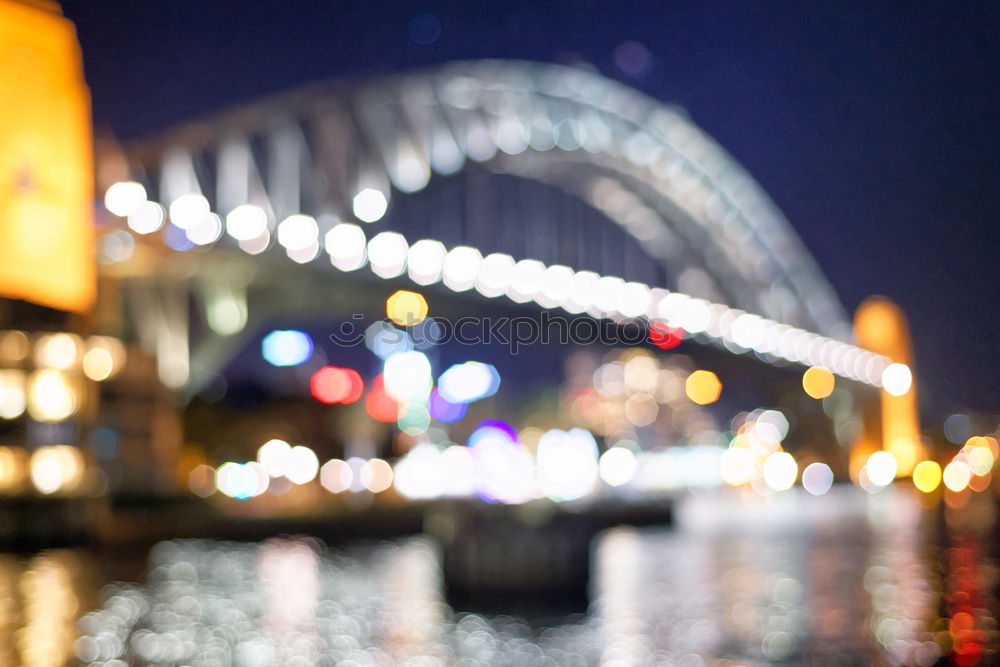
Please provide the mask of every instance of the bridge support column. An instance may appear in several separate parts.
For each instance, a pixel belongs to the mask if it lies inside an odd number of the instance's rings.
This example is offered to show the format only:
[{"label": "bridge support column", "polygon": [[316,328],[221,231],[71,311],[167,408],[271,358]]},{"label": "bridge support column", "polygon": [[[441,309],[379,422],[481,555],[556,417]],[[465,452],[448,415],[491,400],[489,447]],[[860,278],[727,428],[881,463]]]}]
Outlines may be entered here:
[{"label": "bridge support column", "polygon": [[[892,395],[884,387],[877,390],[878,400],[871,396],[861,400],[861,411],[864,421],[864,430],[851,456],[852,477],[856,476],[870,453],[877,449],[883,449],[893,454],[897,462],[897,476],[908,476],[923,455],[916,392],[915,378],[903,395]],[[857,344],[861,347],[886,356],[896,363],[906,364],[912,370],[912,353],[908,322],[902,310],[894,302],[882,297],[872,297],[863,302],[856,312],[854,320],[854,331]]]}]

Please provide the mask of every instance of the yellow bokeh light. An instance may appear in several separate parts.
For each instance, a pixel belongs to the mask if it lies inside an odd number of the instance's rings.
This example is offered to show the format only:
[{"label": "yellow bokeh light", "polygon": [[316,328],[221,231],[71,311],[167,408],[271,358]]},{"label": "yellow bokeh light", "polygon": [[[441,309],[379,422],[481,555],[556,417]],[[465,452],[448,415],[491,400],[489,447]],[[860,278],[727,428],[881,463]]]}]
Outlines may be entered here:
[{"label": "yellow bokeh light", "polygon": [[715,402],[720,396],[722,389],[722,384],[714,372],[703,370],[697,370],[689,375],[685,383],[685,390],[688,397],[693,402],[700,405],[706,405]]},{"label": "yellow bokeh light", "polygon": [[38,421],[49,422],[57,422],[66,419],[74,414],[79,408],[79,398],[77,390],[67,377],[59,371],[48,369],[34,371],[29,380],[28,409],[31,416]]},{"label": "yellow bokeh light", "polygon": [[991,436],[981,436],[978,441],[981,446],[987,448],[992,454],[995,462],[1000,457],[1000,446],[995,438]]},{"label": "yellow bokeh light", "polygon": [[106,336],[91,336],[87,341],[87,351],[82,358],[82,367],[85,375],[90,379],[96,381],[102,381],[115,376],[123,369],[127,355],[124,344],[118,339]]},{"label": "yellow bokeh light", "polygon": [[111,355],[107,350],[100,348],[94,348],[85,353],[82,360],[82,365],[84,373],[88,378],[94,381],[103,381],[109,377],[114,369],[114,363]]},{"label": "yellow bokeh light", "polygon": [[968,449],[965,453],[965,459],[971,471],[974,475],[981,476],[988,474],[992,469],[994,462],[994,458],[992,452],[986,447],[977,446]]},{"label": "yellow bokeh light", "polygon": [[27,470],[27,453],[23,449],[15,447],[0,446],[0,490],[4,491],[13,489],[21,484],[25,478]]},{"label": "yellow bokeh light", "polygon": [[26,358],[30,349],[30,341],[24,332],[14,330],[12,331],[0,332],[0,361],[7,362],[15,362],[20,361]]},{"label": "yellow bokeh light", "polygon": [[37,367],[64,370],[75,365],[79,359],[81,344],[78,336],[66,333],[57,333],[43,336],[38,339],[35,348],[35,362]]},{"label": "yellow bokeh light", "polygon": [[83,480],[85,469],[83,457],[79,449],[66,445],[43,446],[32,454],[30,464],[30,472],[32,483],[42,494],[50,494],[60,491],[71,491],[77,488]]},{"label": "yellow bokeh light", "polygon": [[14,419],[20,416],[26,408],[25,377],[24,371],[17,369],[0,370],[0,419]]},{"label": "yellow bokeh light", "polygon": [[942,471],[940,465],[934,461],[926,460],[921,462],[914,468],[912,477],[915,487],[919,490],[925,493],[929,493],[935,490],[941,482],[942,476]]},{"label": "yellow bokeh light", "polygon": [[818,366],[813,366],[806,370],[802,378],[802,382],[803,388],[808,395],[815,399],[820,399],[825,398],[833,392],[835,385],[835,378],[832,372],[825,368]]},{"label": "yellow bokeh light", "polygon": [[428,312],[428,306],[424,297],[418,293],[401,289],[387,299],[386,306],[387,315],[393,322],[402,326],[411,326],[421,323],[426,319]]}]

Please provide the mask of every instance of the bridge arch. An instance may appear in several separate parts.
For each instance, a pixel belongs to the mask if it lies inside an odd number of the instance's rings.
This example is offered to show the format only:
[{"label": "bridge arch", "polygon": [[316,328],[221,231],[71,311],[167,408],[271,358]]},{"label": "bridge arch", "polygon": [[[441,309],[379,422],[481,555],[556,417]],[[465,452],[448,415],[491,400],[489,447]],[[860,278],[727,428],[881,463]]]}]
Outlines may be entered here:
[{"label": "bridge arch", "polygon": [[[448,65],[354,84],[338,83],[303,90],[184,127],[130,149],[128,159],[132,177],[145,185],[149,198],[169,204],[188,194],[203,197],[208,207],[222,216],[247,203],[267,218],[267,240],[239,245],[252,254],[266,248],[278,222],[301,213],[317,219],[321,234],[344,221],[365,220],[364,232],[377,233],[394,199],[424,190],[433,181],[474,169],[542,182],[571,194],[613,222],[661,269],[664,283],[652,289],[626,274],[618,281],[647,301],[624,314],[656,316],[688,303],[705,316],[702,337],[741,354],[752,350],[764,359],[827,366],[840,375],[878,386],[887,359],[847,344],[851,327],[837,297],[786,219],[746,171],[680,111],[585,69],[525,62],[485,61]],[[463,244],[463,238],[442,238],[447,247]]]}]

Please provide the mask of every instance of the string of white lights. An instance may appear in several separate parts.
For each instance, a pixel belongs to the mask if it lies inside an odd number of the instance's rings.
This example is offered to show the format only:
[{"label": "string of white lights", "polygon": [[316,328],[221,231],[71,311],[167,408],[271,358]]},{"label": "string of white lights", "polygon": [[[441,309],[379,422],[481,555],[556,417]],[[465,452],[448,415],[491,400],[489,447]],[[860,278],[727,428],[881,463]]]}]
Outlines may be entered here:
[{"label": "string of white lights", "polygon": [[[822,367],[841,377],[889,390],[906,385],[899,393],[905,393],[911,381],[910,368],[863,348],[722,304],[624,279],[561,265],[547,265],[535,259],[516,259],[504,253],[484,254],[470,246],[447,247],[437,240],[423,239],[410,244],[402,234],[385,230],[369,238],[360,225],[338,221],[321,237],[320,226],[312,216],[297,214],[282,220],[275,229],[278,243],[290,258],[299,263],[313,261],[324,248],[332,265],[345,273],[368,266],[375,275],[386,280],[405,275],[421,287],[440,283],[456,293],[474,290],[489,299],[504,296],[517,303],[533,303],[546,309],[561,308],[572,315],[586,313],[596,318],[642,318],[678,328],[695,339],[717,345],[735,354],[753,352],[764,362],[774,364],[783,362]],[[112,185],[104,198],[107,210],[126,219],[133,233],[148,234],[163,228],[169,211],[171,221],[193,244],[208,245],[222,238],[221,216],[211,212],[206,199],[198,195],[184,195],[167,206],[147,200],[144,187],[137,182],[123,182]],[[246,203],[225,215],[225,230],[246,253],[258,254],[268,248],[272,237],[264,210]]]}]

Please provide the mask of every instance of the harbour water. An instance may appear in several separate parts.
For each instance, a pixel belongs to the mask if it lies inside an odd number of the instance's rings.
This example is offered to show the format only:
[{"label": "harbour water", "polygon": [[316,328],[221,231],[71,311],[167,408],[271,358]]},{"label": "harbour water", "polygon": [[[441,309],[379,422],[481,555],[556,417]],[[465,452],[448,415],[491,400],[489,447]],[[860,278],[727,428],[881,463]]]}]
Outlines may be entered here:
[{"label": "harbour water", "polygon": [[0,565],[0,660],[3,664],[176,665],[517,665],[879,665],[992,664],[997,646],[995,503],[991,494],[970,495],[964,507],[933,506],[901,485],[872,496],[854,487],[838,487],[820,498],[792,492],[767,498],[714,493],[679,500],[673,526],[615,527],[593,540],[587,612],[540,618],[453,608],[449,606],[440,544],[425,535],[330,549],[310,537],[280,537],[257,542],[177,540],[157,544],[129,583],[107,581],[129,569],[82,549],[46,551],[29,557],[5,556]]}]

